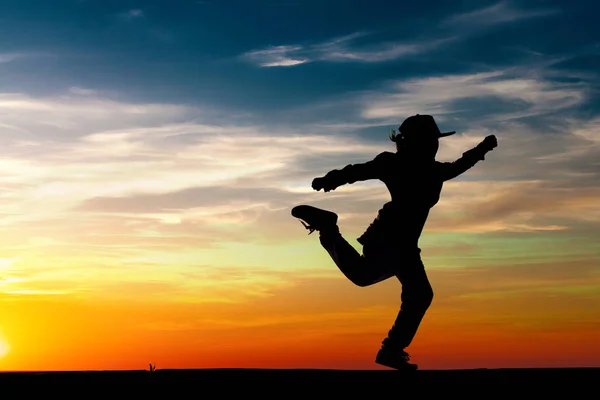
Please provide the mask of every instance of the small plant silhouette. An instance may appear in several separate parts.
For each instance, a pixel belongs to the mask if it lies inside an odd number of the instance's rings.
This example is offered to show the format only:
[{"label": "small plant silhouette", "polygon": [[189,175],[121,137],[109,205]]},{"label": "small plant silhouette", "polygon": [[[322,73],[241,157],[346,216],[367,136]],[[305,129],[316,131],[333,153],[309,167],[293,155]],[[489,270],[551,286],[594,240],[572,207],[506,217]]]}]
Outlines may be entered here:
[{"label": "small plant silhouette", "polygon": [[155,364],[154,366],[151,362],[149,365],[149,372],[152,373],[156,371]]}]

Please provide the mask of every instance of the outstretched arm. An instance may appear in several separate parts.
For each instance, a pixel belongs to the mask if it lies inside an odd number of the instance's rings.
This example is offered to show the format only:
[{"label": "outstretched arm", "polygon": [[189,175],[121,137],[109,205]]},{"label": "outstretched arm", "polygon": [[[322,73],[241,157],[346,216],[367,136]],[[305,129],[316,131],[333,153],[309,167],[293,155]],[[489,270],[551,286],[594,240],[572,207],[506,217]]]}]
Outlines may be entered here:
[{"label": "outstretched arm", "polygon": [[497,146],[497,139],[493,134],[485,138],[482,142],[475,147],[463,153],[462,157],[451,163],[441,163],[442,169],[442,176],[444,181],[452,179],[465,172],[476,164],[479,160],[484,160],[485,154]]},{"label": "outstretched arm", "polygon": [[342,185],[354,183],[358,181],[363,181],[371,179],[378,179],[383,168],[385,161],[392,153],[383,152],[385,153],[381,153],[372,160],[364,163],[354,164],[350,164],[339,170],[333,170],[329,172],[324,176],[315,178],[312,183],[312,188],[318,191],[322,189],[326,192],[333,190]]}]

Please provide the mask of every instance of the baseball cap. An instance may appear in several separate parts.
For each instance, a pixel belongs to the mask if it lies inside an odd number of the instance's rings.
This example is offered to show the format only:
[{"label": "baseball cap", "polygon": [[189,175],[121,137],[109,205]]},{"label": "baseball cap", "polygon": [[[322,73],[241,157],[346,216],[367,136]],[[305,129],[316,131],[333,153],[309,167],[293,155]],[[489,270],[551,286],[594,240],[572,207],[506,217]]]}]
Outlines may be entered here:
[{"label": "baseball cap", "polygon": [[405,137],[409,135],[420,134],[418,135],[431,134],[438,138],[449,136],[456,133],[457,131],[441,132],[434,119],[431,115],[424,115],[416,114],[405,119],[398,129],[399,131],[399,135]]}]

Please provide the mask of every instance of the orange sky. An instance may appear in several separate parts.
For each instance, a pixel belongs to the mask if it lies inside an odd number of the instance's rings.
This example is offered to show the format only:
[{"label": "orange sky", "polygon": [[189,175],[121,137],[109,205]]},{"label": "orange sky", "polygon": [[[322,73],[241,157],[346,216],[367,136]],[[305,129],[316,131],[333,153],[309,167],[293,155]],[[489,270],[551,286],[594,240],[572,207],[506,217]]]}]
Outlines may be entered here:
[{"label": "orange sky", "polygon": [[[196,292],[187,292],[185,286],[165,283],[140,270],[139,281],[109,282],[94,292],[94,276],[78,280],[75,286],[88,287],[87,291],[59,283],[49,285],[66,292],[53,294],[16,292],[2,294],[1,349],[10,348],[1,360],[2,370],[53,370],[142,369],[152,362],[159,368],[358,368],[365,369],[378,368],[373,362],[374,354],[396,314],[399,302],[399,283],[391,280],[368,288],[355,287],[339,274],[316,243],[317,238],[296,230],[298,247],[314,253],[310,258],[313,269],[285,270],[216,268],[218,276],[207,287],[223,280],[237,283],[221,288],[222,298],[201,285]],[[444,267],[439,265],[444,256],[425,258],[436,297],[410,350],[421,369],[468,368],[598,366],[600,347],[597,342],[598,322],[597,275],[589,261],[581,261],[515,265],[509,260],[498,264],[484,258],[471,267]]]}]

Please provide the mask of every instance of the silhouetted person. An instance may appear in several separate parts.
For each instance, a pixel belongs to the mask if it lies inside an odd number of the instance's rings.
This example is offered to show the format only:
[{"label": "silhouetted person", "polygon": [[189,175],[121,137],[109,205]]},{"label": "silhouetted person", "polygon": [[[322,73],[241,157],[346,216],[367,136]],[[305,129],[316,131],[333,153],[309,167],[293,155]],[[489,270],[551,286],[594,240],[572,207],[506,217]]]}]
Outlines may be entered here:
[{"label": "silhouetted person", "polygon": [[395,322],[384,340],[375,360],[378,364],[401,370],[417,370],[417,365],[409,363],[410,357],[405,350],[410,344],[426,311],[432,302],[433,292],[421,260],[418,241],[431,208],[438,202],[443,183],[458,176],[472,167],[497,145],[496,137],[491,135],[454,162],[437,162],[435,156],[439,147],[439,138],[451,135],[456,132],[441,133],[432,116],[417,114],[406,119],[399,128],[398,134],[393,131],[389,138],[396,143],[396,152],[382,152],[372,160],[361,164],[348,165],[340,170],[332,170],[324,176],[315,178],[312,183],[313,190],[331,191],[342,185],[373,179],[381,180],[390,192],[391,200],[380,209],[376,218],[358,240],[363,247],[363,255],[359,254],[342,236],[337,225],[338,214],[307,205],[298,205],[291,210],[293,216],[302,220],[304,225],[310,232],[319,231],[320,242],[344,275],[355,284],[362,287],[372,285],[396,275],[402,285],[401,306]]}]

